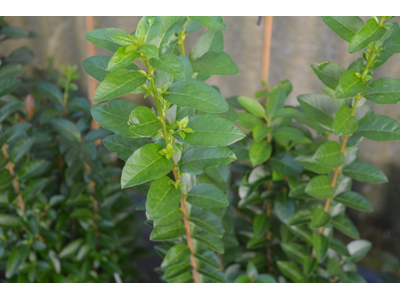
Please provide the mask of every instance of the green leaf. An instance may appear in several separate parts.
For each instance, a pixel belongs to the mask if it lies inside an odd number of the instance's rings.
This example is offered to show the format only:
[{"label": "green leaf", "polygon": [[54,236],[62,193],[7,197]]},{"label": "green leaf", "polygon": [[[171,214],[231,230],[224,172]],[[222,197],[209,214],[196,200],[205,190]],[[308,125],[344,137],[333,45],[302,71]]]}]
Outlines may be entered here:
[{"label": "green leaf", "polygon": [[346,135],[350,135],[355,132],[358,126],[358,120],[352,115],[350,110],[348,106],[344,105],[343,105],[336,114],[333,123],[334,134],[339,135],[337,134]]},{"label": "green leaf", "polygon": [[253,166],[256,166],[268,160],[271,155],[272,151],[272,147],[270,143],[264,140],[260,140],[262,141],[255,142],[250,146],[249,152],[250,160]]},{"label": "green leaf", "polygon": [[160,30],[161,26],[162,18],[164,17],[156,16],[146,16],[142,17],[137,26],[137,31],[136,29],[135,36],[138,38],[140,38],[147,43],[153,40],[158,34]]},{"label": "green leaf", "polygon": [[206,276],[210,278],[216,282],[221,283],[227,283],[228,281],[224,273],[219,270],[214,268],[207,264],[200,264],[198,271],[201,274]]},{"label": "green leaf", "polygon": [[368,85],[368,84],[361,81],[361,79],[356,76],[356,71],[354,70],[347,70],[342,76],[340,79],[339,83],[335,91],[335,98],[340,99],[342,99],[354,97],[358,94],[363,94],[366,89]]},{"label": "green leaf", "polygon": [[385,175],[381,170],[374,166],[368,163],[359,161],[356,161],[345,167],[342,171],[343,174],[359,181],[365,182],[376,183],[383,183],[389,181]]},{"label": "green leaf", "polygon": [[193,79],[189,79],[185,81],[177,81],[170,87],[168,91],[170,93],[164,96],[165,100],[182,107],[189,107],[197,109],[204,112],[215,113],[222,113],[227,111],[229,107],[227,103],[220,93],[210,86],[203,82]]},{"label": "green leaf", "polygon": [[14,144],[14,146],[11,151],[10,156],[11,160],[13,163],[17,163],[29,150],[32,146],[34,144],[35,140],[33,137],[29,137],[20,140]]},{"label": "green leaf", "polygon": [[262,214],[260,215],[256,215],[253,220],[253,231],[255,236],[264,236],[271,224],[270,225],[270,220],[268,219],[266,215]]},{"label": "green leaf", "polygon": [[285,90],[279,87],[272,90],[269,96],[266,108],[266,113],[268,118],[271,118],[274,114],[278,110],[283,108],[286,99],[286,95]]},{"label": "green leaf", "polygon": [[127,47],[120,47],[112,57],[109,62],[106,71],[113,71],[122,68],[126,67],[131,64],[139,57],[139,53],[135,51],[136,52],[126,52]]},{"label": "green leaf", "polygon": [[31,126],[31,124],[26,122],[20,122],[13,125],[6,130],[3,137],[7,142],[7,144],[10,144],[11,143],[26,132]]},{"label": "green leaf", "polygon": [[80,130],[77,125],[66,119],[53,119],[50,123],[58,133],[68,139],[68,140],[80,142],[81,140],[81,134]]},{"label": "green leaf", "polygon": [[353,241],[348,244],[347,247],[349,251],[350,255],[350,257],[345,261],[351,263],[355,263],[361,260],[370,250],[372,246],[372,243],[366,240],[356,240],[358,241]]},{"label": "green leaf", "polygon": [[252,279],[254,279],[258,276],[258,272],[256,266],[250,261],[247,265],[246,271],[247,275],[248,276]]},{"label": "green leaf", "polygon": [[308,256],[304,259],[303,266],[303,271],[304,275],[308,277],[312,275],[316,269],[318,265],[318,261],[313,257],[312,256]]},{"label": "green leaf", "polygon": [[210,250],[207,250],[200,253],[196,253],[195,256],[197,258],[202,262],[203,262],[214,268],[219,269],[220,267],[220,262],[218,257],[214,252]]},{"label": "green leaf", "polygon": [[223,147],[206,147],[194,146],[187,150],[183,155],[179,163],[179,167],[180,171],[184,173],[188,173],[194,175],[199,175],[204,172],[208,168],[213,168],[222,165],[228,164],[236,159],[235,155],[229,148]]},{"label": "green leaf", "polygon": [[161,55],[159,59],[155,59],[155,58],[150,59],[150,63],[153,67],[157,69],[165,72],[169,74],[173,77],[179,80],[184,81],[185,79],[185,67],[182,61],[178,56],[171,54],[163,54],[165,55]]},{"label": "green leaf", "polygon": [[265,110],[263,106],[257,101],[251,98],[245,97],[238,97],[238,100],[241,105],[248,111],[258,117],[263,118],[265,117]]},{"label": "green leaf", "polygon": [[165,280],[169,280],[170,279],[178,276],[192,270],[192,266],[191,266],[189,261],[185,261],[183,262],[175,265],[168,268],[164,274],[163,277]]},{"label": "green leaf", "polygon": [[143,106],[139,106],[134,109],[129,116],[130,124],[132,124],[130,127],[130,131],[136,135],[140,136],[149,137],[154,136],[161,128],[161,122],[155,114],[150,108]]},{"label": "green leaf", "polygon": [[283,146],[287,146],[289,142],[293,141],[297,141],[301,139],[304,135],[303,136],[303,132],[296,128],[288,126],[283,126],[275,129],[274,130],[272,134],[273,138],[277,141],[277,143]]},{"label": "green leaf", "polygon": [[167,214],[163,217],[159,219],[154,220],[153,223],[153,227],[165,227],[170,226],[177,222],[183,218],[183,213],[179,206],[178,208]]},{"label": "green leaf", "polygon": [[317,204],[317,205],[314,210],[312,217],[312,220],[310,226],[312,228],[317,228],[322,227],[328,224],[330,220],[330,215],[324,211],[324,208],[322,204]]},{"label": "green leaf", "polygon": [[342,274],[343,272],[343,271],[342,267],[337,258],[330,258],[327,265],[327,272],[329,276],[337,276]]},{"label": "green leaf", "polygon": [[366,90],[363,95],[369,100],[379,104],[395,104],[400,101],[400,79],[388,78],[381,78],[369,84]]},{"label": "green leaf", "polygon": [[211,212],[206,210],[198,209],[194,209],[197,207],[192,207],[190,212],[189,215],[189,221],[202,229],[207,232],[218,237],[222,238],[224,230],[221,222],[218,216]]},{"label": "green leaf", "polygon": [[303,171],[302,170],[301,166],[294,161],[294,157],[292,154],[288,153],[284,152],[286,153],[280,153],[275,157],[270,158],[270,163],[273,169],[281,175],[286,176],[294,176],[301,173]]},{"label": "green leaf", "polygon": [[101,29],[97,29],[89,32],[85,34],[86,39],[90,42],[97,46],[110,51],[115,52],[121,47],[111,39],[111,36],[117,34],[121,34],[128,35],[128,32],[125,31],[121,29],[115,28],[105,28]]},{"label": "green leaf", "polygon": [[80,247],[84,244],[85,240],[82,238],[80,238],[73,241],[68,244],[60,251],[59,255],[58,255],[60,259],[65,259],[75,257]]},{"label": "green leaf", "polygon": [[205,245],[210,249],[219,253],[224,253],[224,245],[221,239],[216,236],[204,231],[201,232],[192,234],[193,239],[197,240]]},{"label": "green leaf", "polygon": [[19,218],[16,217],[11,215],[5,214],[0,214],[0,227],[7,229],[11,228],[12,229],[18,229],[21,227],[21,223],[19,219]]},{"label": "green leaf", "polygon": [[298,265],[294,263],[286,261],[277,261],[277,264],[278,268],[283,274],[285,276],[295,283],[305,283],[306,279]]},{"label": "green leaf", "polygon": [[13,78],[18,76],[22,74],[23,72],[23,66],[20,64],[7,64],[9,65],[2,66],[0,69],[0,79],[5,78]]},{"label": "green leaf", "polygon": [[2,107],[1,106],[0,113],[0,123],[2,122],[9,116],[23,106],[23,102],[17,101],[13,101],[9,103],[8,103]]},{"label": "green leaf", "polygon": [[252,279],[247,276],[248,275],[243,274],[243,275],[238,276],[235,281],[235,283],[252,283]]},{"label": "green leaf", "polygon": [[47,98],[58,103],[62,104],[63,100],[63,95],[61,91],[58,87],[51,83],[42,81],[36,84],[36,87],[39,93],[46,98]]},{"label": "green leaf", "polygon": [[311,209],[305,208],[304,209],[300,209],[295,212],[289,219],[287,223],[288,226],[296,225],[304,223],[308,223],[312,218],[313,214],[313,212]]},{"label": "green leaf", "polygon": [[327,86],[332,89],[336,89],[340,79],[345,71],[346,71],[345,68],[340,65],[336,63],[327,61],[328,62],[313,63],[311,66],[314,72],[323,83]]},{"label": "green leaf", "polygon": [[297,157],[296,157],[294,161],[295,161],[302,166],[302,167],[318,174],[325,174],[329,173],[333,171],[333,168],[330,168],[322,165],[315,161],[313,157],[312,156],[308,156],[302,155]]},{"label": "green leaf", "polygon": [[350,255],[346,246],[339,240],[332,238],[330,240],[330,248],[337,252],[338,254],[349,257]]},{"label": "green leaf", "polygon": [[341,145],[338,143],[334,141],[328,141],[319,147],[313,156],[313,159],[318,163],[326,167],[330,168],[334,168],[343,165],[345,162],[344,155],[341,151]]},{"label": "green leaf", "polygon": [[154,179],[157,179],[164,176],[170,172],[173,166],[173,161],[162,156],[159,152],[162,148],[161,144],[150,143],[140,148],[131,155],[127,161],[122,171],[121,184],[122,188],[126,188],[132,186],[136,186]]},{"label": "green leaf", "polygon": [[364,49],[371,43],[380,40],[384,36],[386,32],[386,28],[380,26],[378,22],[374,18],[370,18],[372,19],[367,20],[364,27],[357,32],[353,37],[350,42],[348,50],[349,54],[355,53]]},{"label": "green leaf", "polygon": [[146,215],[148,219],[157,219],[161,218],[175,210],[179,205],[182,195],[181,189],[175,188],[172,180],[169,177],[165,176],[154,181],[151,185],[149,191],[147,195],[146,206]]},{"label": "green leaf", "polygon": [[208,52],[219,53],[223,51],[224,47],[223,35],[220,31],[208,30],[199,37],[190,53],[189,57],[191,62],[192,62],[199,58]]},{"label": "green leaf", "polygon": [[356,135],[363,136],[369,139],[376,141],[385,141],[400,140],[400,123],[396,120],[386,116],[382,115],[373,114],[367,116],[363,118],[359,121],[359,126],[354,134]]},{"label": "green leaf", "polygon": [[227,29],[227,25],[226,24],[221,16],[190,16],[189,18],[194,21],[212,30],[217,30],[219,31]]},{"label": "green leaf", "polygon": [[17,173],[18,179],[22,181],[26,181],[34,176],[38,173],[43,170],[43,169],[46,165],[46,161],[43,159],[35,159],[37,160],[32,160],[23,164],[19,169]]},{"label": "green leaf", "polygon": [[179,244],[170,248],[167,253],[161,265],[162,268],[166,268],[180,263],[186,260],[188,260],[191,253],[190,250],[186,244]]},{"label": "green leaf", "polygon": [[312,245],[312,232],[308,227],[302,226],[290,226],[289,228],[291,233],[300,239],[308,244]]},{"label": "green leaf", "polygon": [[210,147],[219,146],[227,146],[235,142],[244,138],[245,134],[230,121],[213,114],[204,113],[195,115],[189,117],[189,123],[188,125],[195,133],[186,133],[185,140],[178,136],[178,139],[190,145],[197,146],[206,146]]},{"label": "green leaf", "polygon": [[305,190],[306,192],[312,196],[317,199],[326,199],[334,196],[335,190],[331,185],[331,179],[329,176],[325,175],[318,175],[320,176],[313,177],[308,184]]},{"label": "green leaf", "polygon": [[288,258],[293,259],[302,264],[309,254],[305,248],[300,245],[293,242],[282,242],[280,245],[283,251],[287,256]]},{"label": "green leaf", "polygon": [[128,93],[132,92],[142,85],[147,82],[147,75],[142,71],[134,71],[126,69],[121,69],[110,72],[97,88],[94,97],[93,102],[100,102],[116,98],[124,95]]},{"label": "green leaf", "polygon": [[[111,56],[97,55],[96,55],[85,59],[82,63],[82,66],[86,73],[94,78],[99,81],[102,82],[105,78],[110,72],[111,71],[107,71],[108,65],[111,59]],[[131,64],[127,66],[126,65],[125,69],[140,71],[140,68],[133,64]]]},{"label": "green leaf", "polygon": [[6,268],[5,273],[5,277],[8,279],[14,276],[18,271],[19,266],[24,262],[28,255],[28,254],[30,247],[29,245],[21,245],[17,247],[14,247],[10,254],[10,255],[7,260]]},{"label": "green leaf", "polygon": [[357,16],[326,16],[322,18],[325,23],[329,27],[340,37],[349,43],[351,40],[360,29],[363,28],[364,24],[363,20]]},{"label": "green leaf", "polygon": [[384,51],[384,53],[391,54],[400,53],[400,35],[395,35],[386,40],[383,45]]},{"label": "green leaf", "polygon": [[200,183],[193,187],[188,193],[187,198],[187,202],[196,206],[207,209],[213,207],[223,207],[228,206],[229,203],[227,198],[223,192],[219,188],[214,185],[206,183]]},{"label": "green leaf", "polygon": [[148,140],[144,139],[134,139],[114,134],[106,137],[103,141],[104,146],[111,152],[116,152],[120,159],[126,161],[135,151],[149,142]]},{"label": "green leaf", "polygon": [[135,134],[130,131],[129,126],[129,117],[131,113],[137,106],[134,102],[127,100],[123,100],[115,99],[117,100],[112,100],[105,103],[98,104],[91,107],[91,113],[93,118],[100,126],[113,132],[118,135],[126,137],[135,137]]},{"label": "green leaf", "polygon": [[334,200],[343,204],[348,207],[362,211],[372,212],[374,210],[373,209],[370,203],[360,194],[356,192],[351,191],[347,191],[335,196]]},{"label": "green leaf", "polygon": [[158,51],[159,53],[159,49],[154,45],[146,44],[141,47],[140,50],[141,53],[149,58],[153,58],[157,59],[159,58]]},{"label": "green leaf", "polygon": [[332,131],[332,126],[335,114],[338,110],[338,107],[334,100],[329,97],[325,95],[309,94],[304,94],[297,97],[298,100],[301,106],[309,116],[327,129]]},{"label": "green leaf", "polygon": [[1,97],[10,93],[19,85],[21,81],[20,79],[12,78],[3,78],[5,79],[0,79],[0,97]]},{"label": "green leaf", "polygon": [[319,263],[323,262],[327,254],[329,247],[329,242],[327,238],[322,234],[320,234],[317,232],[313,232],[312,239],[313,248],[314,248],[316,254],[316,258]]},{"label": "green leaf", "polygon": [[257,142],[265,138],[269,134],[273,131],[273,127],[267,127],[263,124],[259,124],[261,125],[256,125],[253,129],[253,137],[256,142]]},{"label": "green leaf", "polygon": [[331,222],[335,228],[343,233],[348,236],[354,239],[359,239],[359,233],[357,229],[351,221],[351,220],[346,217],[342,216],[337,216],[333,218],[332,218]]},{"label": "green leaf", "polygon": [[166,227],[162,227],[154,228],[150,236],[150,240],[153,241],[162,241],[176,239],[181,237],[186,234],[186,230],[182,222],[180,221],[179,221],[173,225]]},{"label": "green leaf", "polygon": [[161,16],[161,24],[158,33],[149,43],[156,46],[159,50],[159,55],[164,54],[171,54],[178,40],[176,33],[178,33],[181,29],[187,20],[187,17],[181,16]]},{"label": "green leaf", "polygon": [[255,127],[260,126],[265,126],[262,120],[255,116],[251,114],[247,113],[238,113],[238,121],[241,126],[248,130],[253,131]]},{"label": "green leaf", "polygon": [[217,53],[215,52],[208,52],[203,55],[192,62],[193,71],[201,74],[210,75],[235,75],[239,74],[239,70],[229,55],[224,52]]},{"label": "green leaf", "polygon": [[128,34],[113,34],[112,36],[111,34],[111,39],[116,43],[122,46],[125,46],[134,45],[134,38],[132,35]]}]

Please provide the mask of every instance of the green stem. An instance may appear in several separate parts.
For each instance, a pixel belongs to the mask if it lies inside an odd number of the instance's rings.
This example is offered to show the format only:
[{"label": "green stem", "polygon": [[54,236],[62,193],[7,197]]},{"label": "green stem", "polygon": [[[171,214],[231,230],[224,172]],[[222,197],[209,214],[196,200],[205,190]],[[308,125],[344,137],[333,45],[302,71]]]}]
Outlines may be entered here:
[{"label": "green stem", "polygon": [[178,43],[179,45],[181,50],[181,54],[184,56],[186,56],[185,51],[184,41],[186,36],[186,34],[184,30],[182,30],[179,32],[178,39]]},{"label": "green stem", "polygon": [[62,107],[63,109],[62,116],[65,117],[67,111],[66,108],[68,99],[69,91],[70,78],[70,74],[67,74],[67,78],[64,92],[63,99]]}]

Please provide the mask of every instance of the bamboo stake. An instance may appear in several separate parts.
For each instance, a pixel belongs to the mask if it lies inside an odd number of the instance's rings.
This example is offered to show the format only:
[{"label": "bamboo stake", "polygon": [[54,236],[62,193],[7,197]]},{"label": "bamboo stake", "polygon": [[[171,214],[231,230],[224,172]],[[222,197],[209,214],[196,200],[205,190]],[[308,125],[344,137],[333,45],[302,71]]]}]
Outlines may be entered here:
[{"label": "bamboo stake", "polygon": [[[261,78],[267,82],[268,82],[269,76],[270,57],[271,43],[272,34],[273,16],[265,16],[264,19],[263,39],[262,56],[262,63]],[[266,97],[264,101],[266,105],[267,100]]]}]

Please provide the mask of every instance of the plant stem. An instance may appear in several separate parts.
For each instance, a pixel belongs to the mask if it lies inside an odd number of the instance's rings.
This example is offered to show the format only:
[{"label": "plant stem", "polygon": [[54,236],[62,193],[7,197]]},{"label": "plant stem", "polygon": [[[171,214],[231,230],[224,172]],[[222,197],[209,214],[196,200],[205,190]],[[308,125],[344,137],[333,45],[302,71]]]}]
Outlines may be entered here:
[{"label": "plant stem", "polygon": [[[199,278],[198,273],[196,259],[194,255],[194,251],[193,242],[191,234],[190,225],[186,208],[186,194],[184,190],[182,190],[182,195],[180,205],[183,216],[183,220],[186,231],[186,235],[188,247],[191,252],[190,258],[191,264],[193,268],[192,275],[195,283],[199,283]],[[162,126],[163,130],[163,137],[166,143],[166,144],[173,143],[173,138],[170,139],[165,120],[164,116],[164,112],[161,106],[161,101],[160,101],[153,76],[153,69],[150,64],[147,58],[143,58],[143,62],[147,69],[150,76],[150,85],[152,96],[154,97]],[[176,182],[180,183],[180,179],[179,169],[173,157],[171,157],[173,163],[173,167],[172,169],[174,176]]]},{"label": "plant stem", "polygon": [[184,41],[186,36],[186,32],[185,34],[184,30],[182,30],[179,32],[178,39],[178,43],[180,47],[181,53],[184,56],[186,56],[185,51]]},{"label": "plant stem", "polygon": [[[13,177],[14,177],[12,181],[15,193],[18,194],[17,200],[18,198],[17,204],[23,213],[25,213],[25,206],[24,201],[22,197],[19,184],[17,178],[15,177],[14,164],[10,162],[8,162],[6,166],[10,175]],[[6,160],[10,159],[7,151],[7,144],[4,144],[2,147],[2,152]]]},{"label": "plant stem", "polygon": [[62,106],[63,110],[62,115],[64,118],[66,115],[67,110],[66,108],[68,99],[69,89],[70,79],[70,75],[68,72],[66,82],[65,89],[63,97],[63,101]]}]

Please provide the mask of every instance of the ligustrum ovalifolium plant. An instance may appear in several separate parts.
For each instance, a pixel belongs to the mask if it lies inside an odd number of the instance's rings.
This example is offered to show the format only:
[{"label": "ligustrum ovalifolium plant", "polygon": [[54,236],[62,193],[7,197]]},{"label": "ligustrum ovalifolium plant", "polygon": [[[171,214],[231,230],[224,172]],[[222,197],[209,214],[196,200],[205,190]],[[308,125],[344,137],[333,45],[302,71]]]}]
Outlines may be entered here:
[{"label": "ligustrum ovalifolium plant", "polygon": [[[228,28],[222,17],[143,17],[132,34],[120,29],[112,28],[94,30],[86,34],[87,40],[100,47],[116,53],[112,56],[95,56],[84,60],[83,66],[87,73],[101,82],[94,95],[94,102],[103,102],[92,107],[92,116],[101,126],[115,133],[104,140],[105,146],[126,162],[121,175],[121,188],[134,187],[146,193],[147,199],[145,205],[147,224],[153,227],[150,239],[154,241],[165,241],[165,246],[156,248],[164,258],[159,271],[166,282],[227,282],[226,278],[221,269],[219,254],[224,252],[224,226],[223,221],[228,204],[227,194],[216,185],[208,182],[220,174],[221,184],[227,181],[227,169],[217,169],[218,166],[227,164],[236,159],[235,155],[227,146],[243,138],[245,134],[229,120],[229,106],[217,89],[202,81],[213,75],[234,75],[240,73],[229,56],[223,50],[223,39],[221,31]],[[150,96],[155,100],[156,109],[138,105],[128,100],[114,99],[129,93]],[[204,26],[208,29],[197,41],[187,58],[184,43],[186,35]],[[215,168],[208,178],[197,180],[196,176],[210,168]],[[142,71],[135,63],[140,60],[145,67]],[[230,224],[225,224],[226,232],[231,230]]]}]

